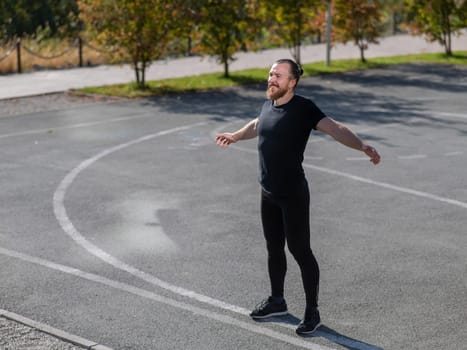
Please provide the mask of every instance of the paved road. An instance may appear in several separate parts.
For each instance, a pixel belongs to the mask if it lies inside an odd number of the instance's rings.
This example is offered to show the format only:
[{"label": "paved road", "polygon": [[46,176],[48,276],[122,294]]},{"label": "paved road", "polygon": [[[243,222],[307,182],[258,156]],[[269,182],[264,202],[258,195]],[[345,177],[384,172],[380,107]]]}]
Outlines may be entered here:
[{"label": "paved road", "polygon": [[[51,70],[18,75],[14,74],[0,77],[0,99],[28,96],[43,93],[58,92],[80,87],[124,83],[134,80],[134,73],[128,65],[122,66],[102,66],[90,68],[79,68],[55,71]],[[147,79],[152,80],[214,72],[220,72],[223,68],[214,59],[194,57],[155,62],[147,71]],[[398,36],[383,38],[379,45],[371,45],[366,53],[367,57],[388,56],[402,54],[430,52],[443,52],[442,47],[436,43],[429,43],[422,38],[408,35],[398,35]],[[236,55],[237,59],[231,65],[231,70],[238,70],[249,68],[268,67],[274,60],[285,57],[291,57],[288,49],[264,50],[256,53],[240,53]],[[305,46],[302,51],[302,62],[307,62],[325,61],[325,44]],[[337,44],[332,51],[332,59],[349,58],[359,58],[359,50],[352,44],[345,45]],[[462,37],[453,37],[453,50],[467,50],[467,32]]]},{"label": "paved road", "polygon": [[321,307],[324,324],[316,337],[305,339],[295,336],[293,328],[302,313],[304,301],[298,268],[290,258],[286,294],[292,316],[272,322],[253,323],[245,313],[268,292],[264,245],[258,215],[257,161],[254,141],[245,142],[225,151],[214,146],[212,139],[216,131],[236,129],[256,113],[264,97],[264,85],[222,90],[217,92],[177,95],[144,100],[97,103],[79,107],[0,118],[1,200],[0,221],[0,307],[51,326],[116,349],[435,349],[458,350],[467,342],[465,331],[467,294],[465,268],[467,242],[465,234],[467,202],[466,181],[466,69],[460,66],[405,65],[394,68],[302,79],[299,93],[312,97],[325,112],[352,126],[360,135],[378,147],[384,157],[382,165],[375,167],[355,153],[318,134],[313,135],[306,152],[305,169],[311,182],[312,204],[312,244],[321,266]]}]

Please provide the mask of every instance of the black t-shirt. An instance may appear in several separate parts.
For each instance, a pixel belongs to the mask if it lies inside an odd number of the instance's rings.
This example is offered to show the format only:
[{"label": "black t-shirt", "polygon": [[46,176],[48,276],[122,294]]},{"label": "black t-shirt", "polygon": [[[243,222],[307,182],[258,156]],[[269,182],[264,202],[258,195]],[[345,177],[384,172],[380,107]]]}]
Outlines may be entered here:
[{"label": "black t-shirt", "polygon": [[259,169],[259,181],[264,190],[274,195],[281,196],[292,195],[301,189],[305,180],[304,170],[302,166],[303,156],[310,133],[325,115],[310,99],[295,94],[288,103],[275,107],[272,100],[265,101],[259,116],[258,133]]}]

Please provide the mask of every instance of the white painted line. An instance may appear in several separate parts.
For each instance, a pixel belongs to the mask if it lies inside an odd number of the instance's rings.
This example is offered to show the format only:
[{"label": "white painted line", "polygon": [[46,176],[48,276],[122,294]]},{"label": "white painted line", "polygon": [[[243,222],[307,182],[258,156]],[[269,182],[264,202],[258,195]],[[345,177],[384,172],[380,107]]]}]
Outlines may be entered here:
[{"label": "white painted line", "polygon": [[432,113],[436,115],[450,117],[465,119],[467,119],[467,114],[463,113],[453,113],[437,111],[433,111]]},{"label": "white painted line", "polygon": [[[424,192],[402,187],[361,177],[323,167],[313,165],[309,164],[303,164],[303,167],[308,168],[327,173],[348,178],[357,181],[381,187],[395,191],[416,196],[426,198],[448,204],[457,206],[462,208],[467,209],[467,203],[452,199],[439,196]],[[251,153],[251,150],[244,148],[240,146],[236,146],[233,148],[246,152]]]},{"label": "white painted line", "polygon": [[109,279],[105,277],[56,263],[46,260],[10,250],[0,247],[0,254],[21,260],[84,279],[141,297],[201,316],[216,321],[267,337],[292,345],[311,350],[331,350],[331,348],[313,343],[296,336],[287,335],[253,323],[253,321],[248,322],[215,312],[162,296],[158,294],[121,282]]},{"label": "white painted line", "polygon": [[[379,125],[371,127],[360,129],[353,127],[351,128],[358,134],[365,133],[370,131],[377,130],[390,127],[400,126],[400,123],[389,123],[387,124]],[[325,134],[319,134],[319,136],[315,135],[307,142],[310,143],[315,143],[324,141],[328,140],[333,140],[333,138]]]},{"label": "white painted line", "polygon": [[467,209],[467,203],[452,199],[439,196],[424,192],[402,187],[361,177],[346,173],[318,166],[307,164],[303,164],[304,167],[312,169],[334,175],[345,177],[350,179],[356,181],[373,185],[395,191],[416,196],[426,198],[448,204],[457,206],[462,208]]},{"label": "white painted line", "polygon": [[405,160],[422,159],[427,158],[427,155],[421,154],[413,154],[415,155],[399,156],[397,157],[398,159]]},{"label": "white painted line", "polygon": [[320,136],[314,135],[310,135],[310,140],[309,138],[308,144],[312,143],[316,143],[326,141],[332,140],[333,139],[329,136],[325,135],[318,135]]},{"label": "white painted line", "polygon": [[449,152],[444,154],[444,156],[450,157],[451,156],[455,156],[464,154],[464,152],[460,151],[456,151],[452,152]]},{"label": "white painted line", "polygon": [[324,158],[325,157],[315,156],[304,156],[304,159],[309,160],[323,160]]},{"label": "white painted line", "polygon": [[[50,335],[54,337],[69,343],[83,347],[87,349],[102,350],[112,350],[112,348],[107,347],[81,337],[72,334],[59,329],[55,328],[43,323],[35,321],[15,313],[0,309],[0,316],[13,321],[20,323],[29,327]],[[0,249],[0,253],[3,253],[1,247]]]},{"label": "white painted line", "polygon": [[90,253],[107,263],[119,269],[127,272],[147,282],[180,295],[226,310],[245,315],[249,315],[249,310],[233,305],[224,302],[165,282],[118,259],[104,251],[86,239],[74,226],[68,216],[64,204],[64,200],[67,190],[79,174],[97,161],[115,152],[134,145],[162,136],[167,135],[206,124],[206,122],[203,122],[170,129],[141,137],[135,140],[115,146],[105,150],[94,156],[84,161],[66,175],[57,188],[53,196],[53,204],[55,216],[65,233],[79,245]]},{"label": "white painted line", "polygon": [[369,161],[371,160],[367,157],[346,157],[346,160],[349,161]]},{"label": "white painted line", "polygon": [[99,121],[84,123],[75,124],[71,125],[54,127],[52,126],[48,128],[36,129],[25,131],[0,135],[0,139],[5,138],[31,135],[38,134],[42,134],[52,132],[54,132],[58,130],[62,130],[80,128],[94,126],[102,124],[113,123],[130,120],[133,120],[139,118],[148,118],[154,115],[145,113],[141,115],[134,115],[126,117],[117,118]]}]

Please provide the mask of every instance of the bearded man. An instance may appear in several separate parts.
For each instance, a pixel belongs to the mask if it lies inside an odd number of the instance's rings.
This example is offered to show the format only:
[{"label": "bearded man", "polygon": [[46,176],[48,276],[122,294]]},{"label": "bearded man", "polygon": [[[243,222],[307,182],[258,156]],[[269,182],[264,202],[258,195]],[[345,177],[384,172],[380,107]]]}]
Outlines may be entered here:
[{"label": "bearded man", "polygon": [[351,129],[327,116],[308,98],[295,94],[295,90],[303,71],[297,63],[289,59],[280,59],[273,64],[269,73],[267,93],[268,100],[264,103],[260,115],[240,129],[232,133],[223,133],[216,136],[217,145],[224,147],[239,141],[258,137],[259,169],[259,180],[261,187],[261,218],[268,256],[268,269],[271,288],[271,294],[256,306],[250,315],[254,319],[261,319],[288,314],[287,305],[284,296],[284,283],[287,266],[285,250],[285,242],[300,268],[306,298],[305,315],[295,331],[300,335],[308,335],[316,331],[321,321],[318,309],[319,267],[310,246],[309,206],[310,200],[309,188],[302,165],[304,153],[312,128],[326,133],[345,146],[364,152],[375,166],[380,162],[380,156],[376,150],[362,141]]}]

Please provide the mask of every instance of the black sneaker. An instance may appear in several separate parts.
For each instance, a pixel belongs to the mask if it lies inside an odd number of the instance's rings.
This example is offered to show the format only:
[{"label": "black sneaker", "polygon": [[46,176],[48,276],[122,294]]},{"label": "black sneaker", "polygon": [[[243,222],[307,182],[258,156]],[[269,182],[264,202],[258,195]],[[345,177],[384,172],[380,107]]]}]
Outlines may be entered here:
[{"label": "black sneaker", "polygon": [[318,329],[321,324],[320,315],[318,309],[314,309],[311,311],[306,313],[304,318],[297,327],[296,332],[299,335],[309,335],[313,333]]},{"label": "black sneaker", "polygon": [[250,317],[254,319],[261,319],[276,316],[286,315],[288,312],[286,303],[284,299],[282,302],[275,302],[271,297],[267,297],[269,298],[263,300],[263,301],[256,305],[255,309],[250,313]]}]

